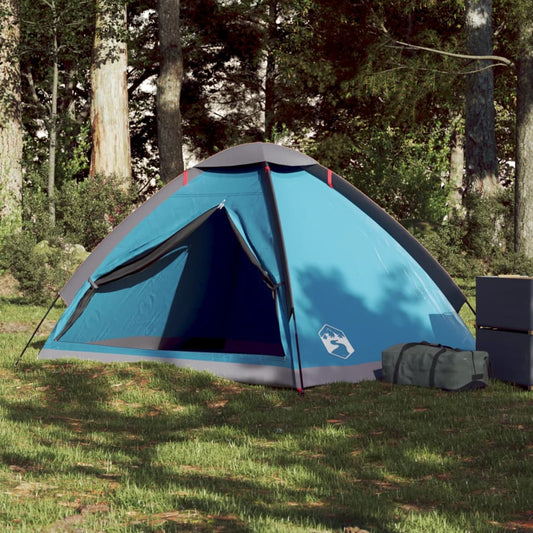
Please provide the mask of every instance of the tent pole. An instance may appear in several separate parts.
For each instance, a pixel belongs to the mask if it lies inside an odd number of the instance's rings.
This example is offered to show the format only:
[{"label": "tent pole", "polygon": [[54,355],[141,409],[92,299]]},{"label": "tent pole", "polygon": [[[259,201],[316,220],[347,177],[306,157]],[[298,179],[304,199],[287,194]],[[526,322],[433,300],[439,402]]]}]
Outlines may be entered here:
[{"label": "tent pole", "polygon": [[294,321],[295,338],[298,360],[301,388],[298,389],[298,391],[301,395],[304,395],[303,376],[301,361],[300,352],[299,339],[295,313],[294,312],[294,308],[292,308],[291,311]]},{"label": "tent pole", "polygon": [[270,202],[273,209],[275,230],[277,238],[286,289],[286,302],[289,322],[292,315],[294,323],[295,336],[300,386],[296,385],[297,390],[300,394],[304,394],[303,372],[302,368],[300,351],[295,312],[294,308],[288,263],[285,244],[280,217],[273,185],[270,168],[266,161],[264,165],[264,170]]},{"label": "tent pole", "polygon": [[15,362],[14,367],[17,368],[19,363],[27,349],[37,333],[39,329],[59,298],[60,294],[58,291],[55,298],[50,306],[35,329],[33,333]]}]

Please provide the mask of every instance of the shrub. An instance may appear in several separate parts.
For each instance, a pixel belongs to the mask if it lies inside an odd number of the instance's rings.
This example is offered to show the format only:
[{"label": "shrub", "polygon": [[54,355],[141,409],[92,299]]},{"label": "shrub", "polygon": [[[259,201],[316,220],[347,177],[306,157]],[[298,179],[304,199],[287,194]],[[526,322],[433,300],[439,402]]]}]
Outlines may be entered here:
[{"label": "shrub", "polygon": [[118,180],[111,178],[94,178],[78,182],[68,182],[56,193],[56,225],[52,225],[48,210],[48,199],[37,178],[25,192],[22,230],[6,236],[0,249],[0,269],[9,270],[19,283],[22,294],[29,302],[41,304],[51,300],[87,255],[84,249],[93,249],[107,234],[112,228],[128,215],[133,206],[134,191],[122,191],[118,184]]},{"label": "shrub", "polygon": [[441,226],[409,222],[403,223],[425,246],[452,276],[469,280],[480,275],[533,275],[533,261],[521,254],[514,252],[514,229],[513,191],[512,187],[493,198],[470,197],[466,200],[467,218],[453,217]]},{"label": "shrub", "polygon": [[468,251],[464,245],[464,237],[466,230],[464,225],[458,220],[440,225],[420,225],[414,226],[408,223],[406,226],[428,250],[433,256],[447,271],[452,277],[468,279],[483,274],[483,267],[482,262]]},{"label": "shrub", "polygon": [[382,128],[373,124],[369,125],[354,119],[354,130],[348,133],[336,132],[317,142],[310,143],[307,149],[315,158],[338,172],[399,220],[418,219],[440,224],[448,212],[447,204],[450,188],[448,183],[449,163],[449,148],[451,129],[442,128],[436,123],[426,131],[407,134],[398,128]]},{"label": "shrub", "polygon": [[67,182],[58,193],[56,202],[57,226],[61,234],[67,242],[82,244],[86,249],[91,250],[119,223],[131,212],[137,192],[132,188],[126,191],[122,190],[118,178],[97,176],[78,182]]},{"label": "shrub", "polygon": [[6,238],[0,254],[0,263],[5,269],[10,271],[18,282],[22,293],[30,303],[43,304],[50,300],[55,288],[55,284],[53,280],[56,263],[58,259],[54,254],[49,254],[48,263],[44,260],[42,250],[36,250],[37,243],[32,233],[27,231],[16,233]]}]

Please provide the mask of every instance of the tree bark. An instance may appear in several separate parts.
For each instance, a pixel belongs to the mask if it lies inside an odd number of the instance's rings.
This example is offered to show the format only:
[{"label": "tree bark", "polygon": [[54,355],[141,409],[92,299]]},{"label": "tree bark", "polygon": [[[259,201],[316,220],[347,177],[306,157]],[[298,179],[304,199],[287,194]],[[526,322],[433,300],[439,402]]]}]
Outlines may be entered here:
[{"label": "tree bark", "polygon": [[131,179],[131,159],[129,129],[127,78],[127,46],[125,40],[127,28],[125,3],[121,0],[96,0],[96,28],[91,69],[91,112],[92,148],[90,170],[90,175],[115,176],[121,179],[121,188],[128,189]]},{"label": "tree bark", "polygon": [[521,252],[533,260],[533,20],[522,20],[520,31],[520,50],[517,65],[517,103],[516,126],[517,137],[516,142],[515,218],[515,243],[516,251]]},{"label": "tree bark", "polygon": [[451,190],[449,196],[449,205],[453,213],[462,213],[462,194],[464,182],[464,168],[465,164],[464,145],[464,134],[457,118],[451,141],[450,154],[450,177],[449,181]]},{"label": "tree bark", "polygon": [[276,62],[274,44],[276,42],[278,29],[277,26],[278,8],[278,4],[277,0],[269,0],[267,3],[267,22],[268,26],[267,31],[267,40],[265,48],[266,58],[265,87],[264,86],[265,98],[264,104],[265,110],[265,123],[264,127],[265,131],[265,138],[273,143],[276,124],[276,93],[275,89],[276,75]]},{"label": "tree bark", "polygon": [[18,0],[0,0],[0,40],[2,44],[0,48],[0,223],[8,220],[16,225],[20,225],[22,178],[22,164],[23,134],[21,120],[21,101],[20,68],[18,49],[20,37],[19,14],[19,7]]},{"label": "tree bark", "polygon": [[58,96],[59,74],[58,58],[57,17],[55,0],[51,0],[52,13],[53,17],[53,65],[52,88],[52,98],[50,114],[49,137],[48,199],[49,203],[49,215],[52,226],[55,225],[55,172],[57,144],[57,123],[58,113],[57,108]]},{"label": "tree bark", "polygon": [[[476,60],[473,64],[477,72],[470,74],[467,82],[466,101],[465,134],[466,187],[466,193],[491,196],[499,190],[495,132],[494,87],[492,63],[490,60]],[[468,55],[485,56],[492,56],[492,0],[466,0],[466,46]]]},{"label": "tree bark", "polygon": [[180,98],[184,74],[180,30],[180,0],[158,0],[160,55],[160,70],[157,85],[157,115],[158,141],[160,161],[160,177],[163,182],[167,183],[184,171],[182,121],[180,105]]}]

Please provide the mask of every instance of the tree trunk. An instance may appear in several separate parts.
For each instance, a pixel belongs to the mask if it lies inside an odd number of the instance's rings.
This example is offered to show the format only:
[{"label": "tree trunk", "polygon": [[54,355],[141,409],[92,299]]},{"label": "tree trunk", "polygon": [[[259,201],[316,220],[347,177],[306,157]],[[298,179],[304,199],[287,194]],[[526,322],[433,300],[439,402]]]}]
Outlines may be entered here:
[{"label": "tree trunk", "polygon": [[51,0],[51,4],[53,13],[53,65],[52,88],[52,100],[50,114],[49,137],[48,197],[49,205],[49,215],[52,226],[55,225],[55,171],[56,161],[57,139],[57,112],[58,90],[59,78],[58,55],[57,22],[57,18],[55,0]]},{"label": "tree trunk", "polygon": [[183,153],[183,143],[182,122],[180,106],[180,98],[184,72],[183,67],[183,59],[180,35],[180,0],[159,0],[158,10],[159,14],[160,70],[157,85],[157,115],[158,141],[160,161],[160,178],[166,184],[184,171]]},{"label": "tree trunk", "polygon": [[[493,73],[490,60],[477,60],[470,65],[476,72],[469,75],[467,84],[466,99],[465,144],[466,174],[466,193],[491,196],[499,190],[495,132],[494,88]],[[466,0],[466,47],[468,55],[492,55],[492,0]]]},{"label": "tree trunk", "polygon": [[18,12],[19,7],[18,0],[0,0],[0,40],[2,44],[0,48],[0,192],[0,224],[8,221],[20,227],[22,176],[22,164],[23,134],[22,130],[20,106],[21,102],[20,69],[18,50],[20,35]]},{"label": "tree trunk", "polygon": [[266,57],[265,88],[264,86],[265,96],[265,100],[264,104],[265,108],[265,139],[273,143],[276,124],[276,94],[275,90],[276,72],[276,62],[274,46],[276,42],[278,29],[277,26],[278,8],[278,4],[277,0],[270,0],[267,4],[267,18],[268,26],[267,41],[265,49]]},{"label": "tree trunk", "polygon": [[[450,179],[449,183],[451,188],[448,201],[450,209],[454,213],[462,213],[462,194],[464,182],[464,165],[465,161],[464,148],[464,135],[458,123],[455,128],[452,136],[450,152]],[[459,119],[455,122],[459,123]]]},{"label": "tree trunk", "polygon": [[533,259],[533,21],[523,21],[520,30],[520,50],[517,65],[517,104],[516,127],[517,134],[516,145],[515,215],[515,242],[516,250]]},{"label": "tree trunk", "polygon": [[127,46],[125,40],[127,28],[125,3],[120,0],[96,0],[96,28],[91,69],[91,111],[92,149],[90,169],[90,175],[116,176],[121,179],[121,186],[127,190],[131,179],[131,160],[129,130],[127,77]]}]

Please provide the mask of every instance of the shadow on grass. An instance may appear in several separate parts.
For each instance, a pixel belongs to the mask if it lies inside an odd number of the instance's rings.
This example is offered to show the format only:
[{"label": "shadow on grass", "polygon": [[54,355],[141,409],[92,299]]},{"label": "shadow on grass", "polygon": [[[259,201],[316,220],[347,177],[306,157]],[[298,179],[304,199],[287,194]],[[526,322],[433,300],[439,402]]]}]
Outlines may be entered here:
[{"label": "shadow on grass", "polygon": [[28,300],[20,296],[0,296],[0,304],[3,305],[7,305],[20,306],[27,307],[28,305],[32,305],[28,302]]},{"label": "shadow on grass", "polygon": [[33,341],[30,343],[30,347],[38,351],[40,351],[43,347],[46,341],[46,339],[42,339],[44,340]]},{"label": "shadow on grass", "polygon": [[[292,391],[237,385],[206,374],[190,372],[160,364],[130,365],[105,365],[75,362],[24,364],[19,375],[27,394],[17,398],[1,398],[1,406],[7,418],[30,433],[28,447],[0,450],[1,462],[39,476],[62,475],[115,481],[106,496],[118,510],[140,512],[144,517],[130,522],[129,529],[143,531],[249,531],[262,521],[339,530],[348,525],[386,532],[394,530],[394,524],[410,515],[436,513],[455,531],[476,525],[476,518],[485,522],[513,511],[509,486],[494,490],[509,464],[491,465],[491,454],[482,448],[488,439],[494,452],[507,445],[505,434],[485,434],[471,417],[486,401],[483,391],[467,395],[443,395],[453,405],[448,417],[431,420],[442,393],[392,388],[383,384],[337,385],[312,389],[302,398]],[[184,523],[185,518],[167,513],[186,510],[199,513],[196,522]],[[460,434],[473,428],[481,432],[475,442],[466,442]],[[493,489],[492,498],[475,494]],[[516,460],[527,458],[515,449]],[[491,530],[480,523],[476,531]],[[65,448],[78,450],[72,457]],[[464,399],[471,405],[465,414]]]},{"label": "shadow on grass", "polygon": [[[26,428],[36,441],[34,449],[0,450],[0,460],[12,467],[47,476],[56,471],[57,476],[79,474],[89,477],[115,479],[119,484],[109,496],[119,508],[142,510],[143,503],[129,501],[131,486],[149,493],[160,493],[169,508],[196,510],[205,518],[190,531],[208,530],[216,522],[218,531],[250,531],[247,522],[263,520],[329,528],[341,528],[346,525],[375,526],[380,531],[389,531],[383,523],[393,521],[394,505],[370,494],[367,487],[359,493],[360,480],[353,480],[337,463],[347,451],[349,437],[340,435],[330,441],[316,457],[309,449],[310,423],[305,421],[306,399],[291,391],[237,385],[205,374],[184,371],[168,365],[104,365],[66,362],[47,364],[24,364],[20,369],[21,380],[40,392],[26,398],[1,398],[1,406],[9,419]],[[328,425],[325,413],[310,417],[316,427]],[[65,453],[65,446],[79,451],[72,457]],[[162,530],[171,531],[174,526],[169,520]],[[236,451],[228,461],[223,455],[230,450]],[[147,531],[145,523],[134,527]],[[166,405],[154,405],[159,400]]]}]

